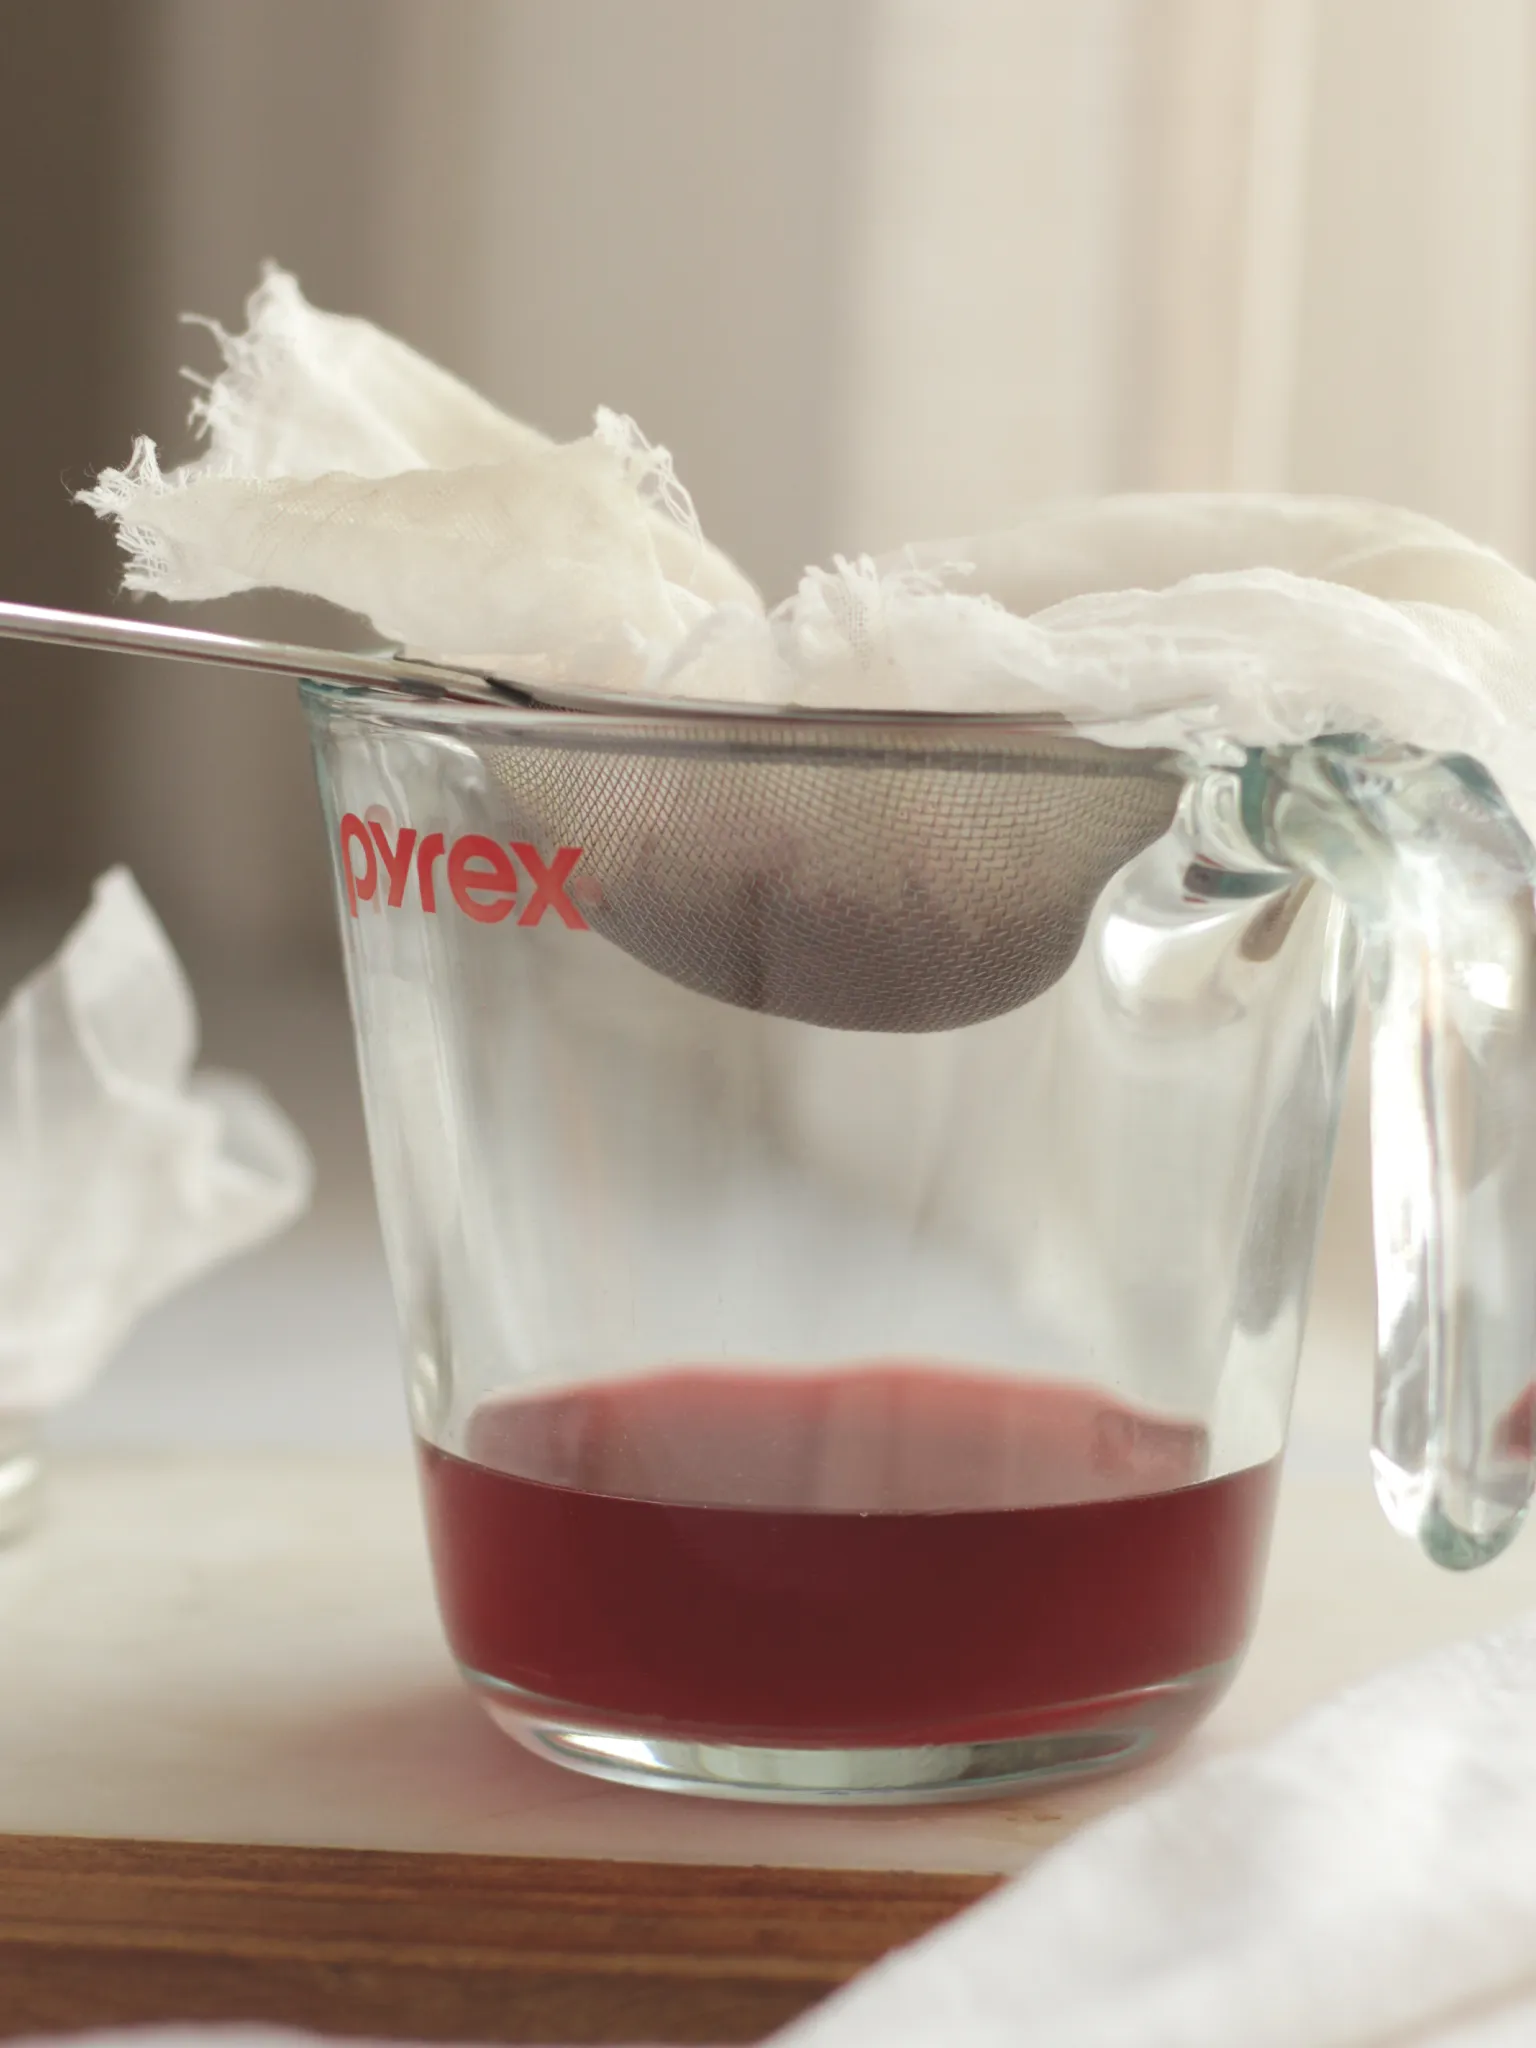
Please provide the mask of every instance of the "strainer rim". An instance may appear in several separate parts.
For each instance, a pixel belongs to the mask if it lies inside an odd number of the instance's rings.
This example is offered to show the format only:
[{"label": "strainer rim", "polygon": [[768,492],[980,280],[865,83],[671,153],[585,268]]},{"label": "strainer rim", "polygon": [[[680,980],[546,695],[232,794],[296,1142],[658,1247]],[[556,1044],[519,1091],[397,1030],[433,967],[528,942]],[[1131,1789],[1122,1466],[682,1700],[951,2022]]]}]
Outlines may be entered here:
[{"label": "strainer rim", "polygon": [[[1114,730],[1119,721],[1111,717],[1092,717],[1090,733],[1058,710],[1026,711],[810,706],[663,697],[633,692],[514,682],[474,673],[499,695],[474,700],[413,693],[405,680],[400,687],[306,677],[300,680],[300,696],[317,707],[348,711],[403,724],[426,723],[447,728],[491,723],[513,731],[587,731],[594,736],[659,725],[721,733],[746,727],[762,736],[844,730],[867,736],[905,733],[931,741],[950,733],[956,737],[1078,740],[1094,751],[1115,750]],[[1171,750],[1155,743],[1133,743],[1123,749],[1166,759]],[[1156,717],[1160,707],[1138,707],[1134,724]]]}]

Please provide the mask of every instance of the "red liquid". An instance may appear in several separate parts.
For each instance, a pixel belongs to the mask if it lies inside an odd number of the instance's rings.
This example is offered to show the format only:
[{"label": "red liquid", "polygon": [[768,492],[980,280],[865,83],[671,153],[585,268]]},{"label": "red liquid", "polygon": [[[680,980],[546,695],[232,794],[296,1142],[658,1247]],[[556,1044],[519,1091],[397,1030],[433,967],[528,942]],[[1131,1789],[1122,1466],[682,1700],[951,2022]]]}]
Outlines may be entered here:
[{"label": "red liquid", "polygon": [[1167,1735],[1181,1732],[1218,1694],[1249,1633],[1268,1539],[1278,1462],[1204,1481],[1205,1431],[1140,1415],[1091,1390],[899,1365],[871,1365],[818,1374],[686,1370],[484,1405],[469,1421],[467,1458],[420,1446],[427,1515],[442,1611],[453,1651],[468,1670],[613,1724],[768,1743],[905,1744],[1009,1738],[1093,1719],[1087,1704],[1212,1672],[1169,1706]]}]

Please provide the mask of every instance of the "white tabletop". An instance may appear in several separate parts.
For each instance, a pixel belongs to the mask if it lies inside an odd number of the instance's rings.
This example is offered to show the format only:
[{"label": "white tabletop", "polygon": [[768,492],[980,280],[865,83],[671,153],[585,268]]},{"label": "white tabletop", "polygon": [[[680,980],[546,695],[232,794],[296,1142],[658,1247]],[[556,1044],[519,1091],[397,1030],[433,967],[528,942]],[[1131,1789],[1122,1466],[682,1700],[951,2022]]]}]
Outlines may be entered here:
[{"label": "white tabletop", "polygon": [[1216,1750],[1260,1737],[1312,1701],[1400,1655],[1489,1625],[1536,1599],[1536,1540],[1470,1579],[1439,1574],[1383,1525],[1363,1479],[1295,1472],[1285,1488],[1265,1606],[1256,1642],[1237,1684],[1202,1732],[1167,1762],[1099,1783],[989,1804],[859,1814],[729,1805],[594,1784],[527,1755],[494,1729],[456,1680],[437,1630],[410,1465],[405,1455],[210,1454],[73,1456],[55,1468],[46,1526],[0,1557],[0,1634],[6,1646],[0,1700],[0,1831],[832,1866],[1012,1870],[1087,1816]]}]

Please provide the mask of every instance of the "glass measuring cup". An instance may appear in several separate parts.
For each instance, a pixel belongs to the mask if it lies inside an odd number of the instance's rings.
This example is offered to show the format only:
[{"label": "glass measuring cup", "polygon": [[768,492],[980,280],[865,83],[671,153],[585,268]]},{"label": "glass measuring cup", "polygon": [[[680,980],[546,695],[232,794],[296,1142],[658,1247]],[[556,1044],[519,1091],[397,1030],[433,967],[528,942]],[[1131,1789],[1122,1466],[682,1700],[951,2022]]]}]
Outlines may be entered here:
[{"label": "glass measuring cup", "polygon": [[1097,774],[1113,752],[1026,720],[928,721],[649,710],[583,713],[416,703],[361,688],[305,686],[331,843],[382,1223],[397,1297],[441,1611],[458,1662],[498,1723],[541,1753],[610,1778],[735,1796],[879,1801],[958,1797],[1121,1764],[1171,1742],[1208,1708],[1235,1671],[1254,1618],[1362,962],[1372,998],[1381,1351],[1375,1459],[1387,1511],[1444,1564],[1476,1563],[1510,1539],[1531,1494],[1533,1290],[1522,1253],[1535,1189],[1529,1160],[1531,850],[1493,791],[1467,764],[1333,741],[1195,773],[1166,760],[1168,827],[1104,882],[1067,970],[1025,1005],[959,1029],[843,1030],[704,994],[603,933],[606,889],[578,830],[550,837],[519,796],[574,750],[672,792],[680,763],[734,767],[747,809],[786,767],[825,779],[815,844],[757,829],[758,858],[824,871],[851,778],[917,776],[955,812],[1079,760]]}]

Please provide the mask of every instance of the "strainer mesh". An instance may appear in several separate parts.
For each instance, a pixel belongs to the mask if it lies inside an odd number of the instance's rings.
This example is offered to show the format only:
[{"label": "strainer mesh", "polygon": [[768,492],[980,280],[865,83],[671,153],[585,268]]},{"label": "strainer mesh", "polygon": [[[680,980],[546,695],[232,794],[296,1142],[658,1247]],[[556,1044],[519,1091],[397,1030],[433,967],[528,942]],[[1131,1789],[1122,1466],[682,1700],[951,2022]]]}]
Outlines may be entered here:
[{"label": "strainer mesh", "polygon": [[898,1033],[956,1028],[1007,1012],[1043,994],[1072,964],[1097,895],[1123,865],[1168,829],[1181,787],[1165,756],[1047,735],[993,749],[840,739],[768,744],[585,743],[576,735],[491,749],[490,765],[510,798],[510,832],[544,846],[580,845],[580,904],[594,930],[667,978],[726,1003],[824,1026]]}]

